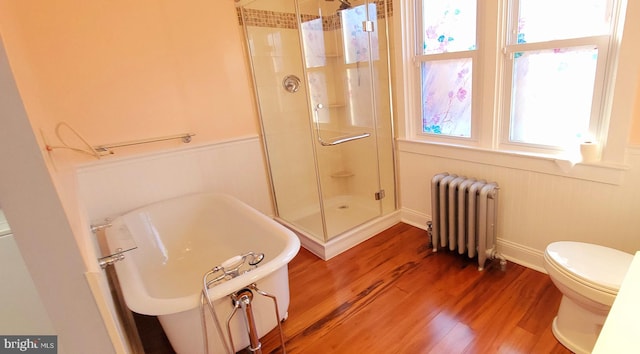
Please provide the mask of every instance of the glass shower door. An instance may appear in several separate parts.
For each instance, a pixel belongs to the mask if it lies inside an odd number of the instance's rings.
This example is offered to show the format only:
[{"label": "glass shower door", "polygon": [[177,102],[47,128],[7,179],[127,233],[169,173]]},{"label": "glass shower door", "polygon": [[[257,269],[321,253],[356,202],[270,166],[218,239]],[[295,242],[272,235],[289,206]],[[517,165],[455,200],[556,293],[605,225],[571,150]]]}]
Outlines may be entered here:
[{"label": "glass shower door", "polygon": [[299,4],[300,27],[309,105],[311,115],[318,177],[320,188],[326,240],[382,215],[380,200],[384,193],[380,186],[376,116],[373,61],[379,60],[376,4],[351,5],[346,1],[335,1],[317,0]]},{"label": "glass shower door", "polygon": [[380,216],[395,211],[395,184],[393,154],[393,141],[385,12],[386,2],[367,3],[345,0],[258,0],[243,2],[239,9],[246,36],[274,200],[278,219],[321,244]]},{"label": "glass shower door", "polygon": [[319,189],[317,179],[314,144],[310,135],[312,128],[309,117],[307,85],[304,84],[304,69],[299,31],[296,0],[275,1],[271,0],[252,1],[241,8],[242,19],[246,35],[257,99],[274,200],[278,218],[321,242],[324,241],[323,224]]}]

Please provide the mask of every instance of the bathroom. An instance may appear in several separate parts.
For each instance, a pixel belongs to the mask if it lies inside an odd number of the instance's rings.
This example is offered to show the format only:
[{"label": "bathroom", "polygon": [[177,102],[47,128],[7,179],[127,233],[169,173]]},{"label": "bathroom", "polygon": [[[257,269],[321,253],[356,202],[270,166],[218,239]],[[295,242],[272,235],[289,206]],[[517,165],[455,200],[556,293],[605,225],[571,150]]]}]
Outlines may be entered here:
[{"label": "bathroom", "polygon": [[[96,303],[93,291],[100,288],[100,271],[94,254],[86,252],[87,215],[102,215],[125,205],[110,205],[90,210],[79,204],[76,166],[89,164],[95,161],[80,154],[59,150],[45,152],[45,144],[58,144],[55,125],[65,121],[95,145],[189,132],[194,133],[192,144],[202,149],[194,152],[177,143],[169,142],[117,150],[114,157],[130,178],[121,182],[108,176],[94,186],[81,186],[94,192],[95,201],[127,196],[132,206],[149,196],[167,197],[199,188],[226,189],[261,211],[273,216],[256,108],[242,36],[233,1],[193,1],[189,7],[182,1],[111,2],[49,1],[0,1],[0,33],[10,66],[1,69],[14,77],[19,94],[6,95],[4,86],[2,108],[0,203],[16,236],[18,247],[39,293],[49,320],[69,352],[81,352],[77,348],[117,346],[118,337],[104,318],[104,304]],[[577,165],[568,172],[536,159],[524,161],[515,156],[495,156],[487,151],[424,146],[408,140],[404,106],[400,104],[402,77],[396,66],[394,72],[398,209],[402,222],[423,226],[430,213],[427,189],[430,177],[443,171],[482,176],[500,182],[503,214],[498,243],[510,260],[541,271],[543,251],[548,243],[565,238],[596,243],[630,252],[640,249],[640,189],[636,182],[640,177],[640,99],[637,49],[623,46],[625,75],[619,75],[620,93],[615,95],[616,124],[611,125],[607,142],[610,165],[585,168]],[[639,35],[640,4],[629,1],[627,12],[628,34]],[[126,180],[145,180],[152,177],[164,188],[133,190]],[[400,24],[393,22],[402,15],[399,1],[393,1],[392,38],[399,38]],[[152,154],[174,148],[178,154],[154,159]],[[64,284],[75,295],[71,298],[63,296],[55,284]],[[133,163],[138,155],[151,156],[146,162]],[[396,50],[391,62],[402,60]],[[203,177],[192,178],[194,170]]]}]

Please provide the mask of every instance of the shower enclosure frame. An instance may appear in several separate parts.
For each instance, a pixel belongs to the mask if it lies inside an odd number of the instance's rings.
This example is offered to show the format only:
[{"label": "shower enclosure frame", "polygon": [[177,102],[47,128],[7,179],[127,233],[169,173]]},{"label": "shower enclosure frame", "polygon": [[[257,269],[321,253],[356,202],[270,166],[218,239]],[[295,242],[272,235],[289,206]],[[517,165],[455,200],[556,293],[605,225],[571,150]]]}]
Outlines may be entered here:
[{"label": "shower enclosure frame", "polygon": [[[322,138],[320,111],[327,108],[322,104],[315,104],[310,94],[309,74],[311,70],[305,54],[305,44],[303,36],[303,14],[300,8],[299,0],[291,0],[294,6],[298,40],[298,54],[302,62],[302,72],[303,76],[301,80],[292,75],[287,75],[282,81],[283,87],[291,92],[302,91],[306,105],[309,140],[310,140],[316,193],[322,228],[322,239],[283,216],[280,207],[273,167],[274,160],[273,153],[270,149],[263,104],[258,86],[257,69],[252,46],[258,45],[251,42],[246,17],[246,6],[252,3],[266,0],[242,1],[237,4],[239,16],[245,36],[245,42],[251,73],[253,87],[260,121],[261,135],[268,171],[272,199],[276,220],[293,229],[301,238],[303,246],[324,259],[328,259],[400,221],[398,209],[394,122],[391,83],[391,66],[388,0],[354,2],[358,6],[364,5],[367,13],[367,22],[371,22],[369,18],[369,6],[382,7],[383,21],[376,17],[375,26],[384,26],[384,48],[379,54],[386,62],[384,69],[385,79],[384,84],[387,94],[384,98],[388,104],[383,113],[377,103],[378,96],[383,94],[375,83],[372,35],[367,34],[369,56],[366,65],[371,83],[368,88],[372,114],[371,121],[372,133],[363,133],[349,134],[335,137],[328,142]],[[334,234],[329,233],[327,209],[321,171],[319,151],[320,147],[332,148],[341,144],[350,144],[358,139],[374,139],[375,153],[375,162],[377,171],[375,185],[379,186],[376,194],[378,213],[374,216],[349,226]],[[383,173],[381,162],[384,153],[380,151],[382,134],[385,134],[387,140],[386,172],[392,176],[385,187],[391,189],[385,191],[381,177]],[[348,1],[335,1],[340,7],[336,14],[327,16],[342,16],[341,12],[347,9]],[[381,119],[388,125],[388,131],[381,133]],[[360,62],[355,62],[358,69],[358,86],[360,86]],[[387,194],[386,206],[380,199]],[[333,0],[317,0],[318,3],[325,2]],[[320,11],[320,18],[325,19]]]}]

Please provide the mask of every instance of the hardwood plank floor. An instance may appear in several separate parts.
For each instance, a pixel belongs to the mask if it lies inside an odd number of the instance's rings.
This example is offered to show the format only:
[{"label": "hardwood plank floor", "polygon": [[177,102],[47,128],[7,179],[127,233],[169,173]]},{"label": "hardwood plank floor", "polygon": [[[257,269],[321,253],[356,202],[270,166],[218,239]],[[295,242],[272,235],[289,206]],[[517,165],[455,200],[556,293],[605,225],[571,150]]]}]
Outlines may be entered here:
[{"label": "hardwood plank floor", "polygon": [[[287,353],[571,353],[557,342],[551,332],[551,323],[559,304],[561,295],[546,275],[512,263],[508,264],[506,272],[500,270],[497,262],[490,263],[482,273],[478,271],[476,262],[446,251],[431,252],[426,231],[401,223],[325,263],[303,248],[289,265],[291,300],[288,319],[283,323]],[[279,335],[276,329],[262,338],[263,353],[279,353]]]}]

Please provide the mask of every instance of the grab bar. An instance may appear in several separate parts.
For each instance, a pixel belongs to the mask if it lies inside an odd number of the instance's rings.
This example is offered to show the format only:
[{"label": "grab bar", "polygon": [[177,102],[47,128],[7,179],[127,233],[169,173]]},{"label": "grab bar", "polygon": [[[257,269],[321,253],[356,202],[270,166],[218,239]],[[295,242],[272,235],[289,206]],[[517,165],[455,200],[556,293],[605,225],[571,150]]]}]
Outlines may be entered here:
[{"label": "grab bar", "polygon": [[354,135],[341,136],[334,140],[329,142],[324,141],[320,135],[319,118],[318,111],[324,108],[324,104],[320,103],[319,102],[313,110],[315,114],[316,122],[316,131],[317,139],[322,146],[333,146],[348,142],[365,138],[369,137],[372,134],[368,133],[365,133]]},{"label": "grab bar", "polygon": [[370,134],[368,133],[362,133],[362,134],[340,137],[330,142],[325,142],[318,134],[318,139],[321,145],[324,146],[332,146],[344,143],[351,141],[365,138],[370,136]]},{"label": "grab bar", "polygon": [[152,138],[129,141],[118,143],[101,145],[92,147],[93,149],[99,152],[110,152],[111,149],[116,148],[144,144],[159,142],[163,141],[180,139],[184,144],[191,142],[192,138],[196,134],[188,133],[176,135]]}]

